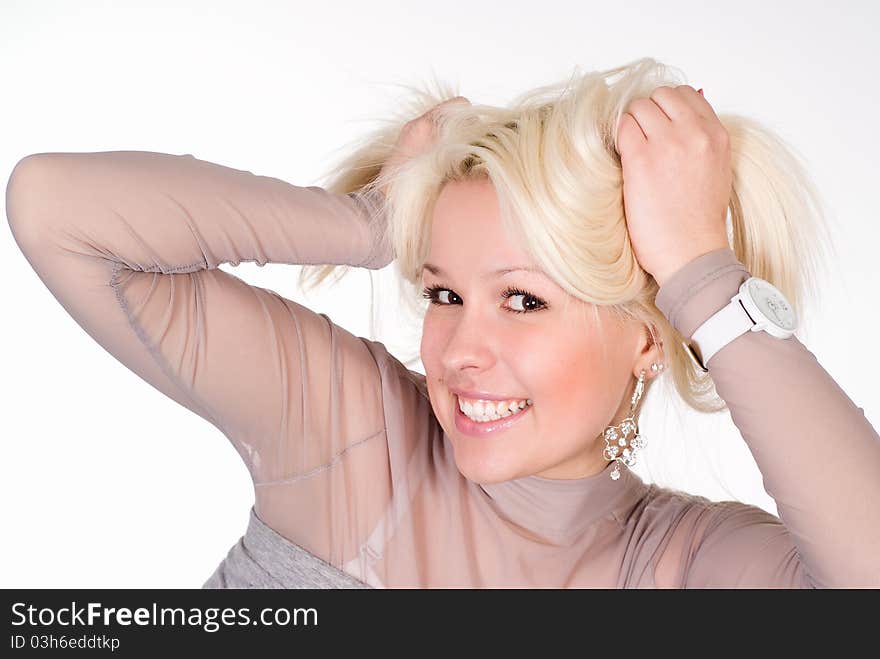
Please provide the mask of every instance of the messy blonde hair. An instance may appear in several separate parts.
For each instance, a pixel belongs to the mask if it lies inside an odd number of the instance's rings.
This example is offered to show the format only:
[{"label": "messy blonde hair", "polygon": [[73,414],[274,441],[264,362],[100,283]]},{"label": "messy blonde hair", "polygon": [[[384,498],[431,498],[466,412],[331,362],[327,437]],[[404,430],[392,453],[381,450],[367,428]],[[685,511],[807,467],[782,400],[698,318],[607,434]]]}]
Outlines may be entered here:
[{"label": "messy blonde hair", "polygon": [[[518,97],[507,107],[460,104],[447,106],[437,123],[437,138],[433,148],[379,178],[380,168],[391,152],[405,123],[458,92],[436,82],[437,94],[414,89],[413,100],[401,104],[400,116],[370,136],[337,166],[326,188],[333,192],[358,195],[388,185],[377,239],[392,247],[404,304],[416,318],[423,318],[427,303],[418,295],[422,269],[429,252],[433,208],[445,182],[490,179],[497,193],[503,226],[508,235],[570,295],[591,305],[602,305],[620,319],[644,323],[665,351],[667,370],[684,403],[703,413],[726,410],[726,404],[716,393],[710,375],[696,368],[681,344],[682,338],[654,304],[658,283],[640,267],[630,243],[624,214],[621,159],[614,144],[618,123],[633,98],[648,97],[657,86],[685,84],[682,74],[648,57],[604,71],[573,74],[568,81],[537,88]],[[817,191],[793,150],[776,135],[747,117],[715,112],[730,135],[733,183],[728,215],[728,236],[734,253],[752,275],[772,281],[792,302],[803,320],[806,300],[815,303],[824,247],[832,247]],[[303,289],[319,284],[334,271],[348,272],[349,265],[303,266],[299,282]]]}]

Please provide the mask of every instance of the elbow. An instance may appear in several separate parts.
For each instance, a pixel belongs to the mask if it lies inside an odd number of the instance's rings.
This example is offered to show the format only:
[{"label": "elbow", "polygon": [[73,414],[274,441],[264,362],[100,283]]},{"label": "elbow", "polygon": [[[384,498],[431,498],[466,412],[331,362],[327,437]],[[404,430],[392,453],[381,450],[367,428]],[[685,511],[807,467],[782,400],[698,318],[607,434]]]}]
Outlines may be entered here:
[{"label": "elbow", "polygon": [[47,220],[53,216],[52,207],[53,199],[57,199],[57,184],[53,183],[50,160],[52,154],[39,153],[26,156],[17,162],[8,180],[6,190],[6,214],[12,235],[24,253],[45,241],[45,229]]}]

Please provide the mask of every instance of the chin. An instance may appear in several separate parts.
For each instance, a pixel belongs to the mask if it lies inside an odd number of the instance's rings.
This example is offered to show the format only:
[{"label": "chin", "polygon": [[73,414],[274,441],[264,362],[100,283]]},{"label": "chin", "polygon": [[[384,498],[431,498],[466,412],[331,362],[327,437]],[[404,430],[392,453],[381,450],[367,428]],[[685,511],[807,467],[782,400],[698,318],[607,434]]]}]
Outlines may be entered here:
[{"label": "chin", "polygon": [[455,461],[459,471],[467,480],[480,484],[492,484],[507,481],[520,477],[518,471],[514,465],[496,464],[483,460],[473,459],[460,459],[455,453]]},{"label": "chin", "polygon": [[[451,420],[452,427],[448,427],[444,416],[438,414],[435,408],[434,413],[441,428],[446,441],[451,449],[458,470],[467,480],[480,484],[491,484],[519,478],[530,473],[523,468],[522,460],[516,460],[516,454],[522,455],[522,448],[517,448],[516,441],[511,442],[483,440],[461,436]],[[515,435],[510,438],[515,439]]]}]

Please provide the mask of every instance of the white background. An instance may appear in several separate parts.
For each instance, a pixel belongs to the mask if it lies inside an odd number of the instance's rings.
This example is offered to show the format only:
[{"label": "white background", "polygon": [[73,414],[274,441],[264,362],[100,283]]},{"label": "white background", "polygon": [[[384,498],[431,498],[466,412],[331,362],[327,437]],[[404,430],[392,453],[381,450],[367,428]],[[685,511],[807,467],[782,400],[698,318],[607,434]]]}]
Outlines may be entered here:
[{"label": "white background", "polygon": [[[576,65],[583,71],[605,69],[648,55],[682,70],[718,112],[738,112],[762,121],[797,149],[814,177],[834,225],[841,259],[826,285],[821,317],[808,318],[808,347],[875,426],[880,425],[880,403],[876,395],[877,359],[878,185],[878,5],[870,1],[842,3],[741,1],[722,9],[699,2],[476,2],[408,3],[386,0],[366,2],[57,2],[4,0],[0,8],[0,60],[3,64],[0,157],[5,182],[19,158],[31,153],[54,151],[145,150],[184,154],[310,186],[339,158],[337,150],[394,106],[394,82],[416,84],[435,73],[475,103],[503,104],[526,89],[567,78]],[[67,314],[29,266],[4,222],[0,227],[0,269],[3,297],[0,445],[0,585],[8,587],[200,587],[245,529],[253,492],[247,470],[225,435],[142,381],[94,342]],[[777,513],[751,455],[728,415],[675,417],[658,397],[645,407],[641,424],[650,444],[636,470],[647,481],[661,464],[675,486],[716,499],[736,498]],[[369,336],[367,272],[356,272],[333,293],[305,297],[295,287],[296,266],[245,264],[227,271],[312,307],[358,335]],[[399,338],[379,336],[391,349]],[[796,449],[798,437],[779,437]]]}]

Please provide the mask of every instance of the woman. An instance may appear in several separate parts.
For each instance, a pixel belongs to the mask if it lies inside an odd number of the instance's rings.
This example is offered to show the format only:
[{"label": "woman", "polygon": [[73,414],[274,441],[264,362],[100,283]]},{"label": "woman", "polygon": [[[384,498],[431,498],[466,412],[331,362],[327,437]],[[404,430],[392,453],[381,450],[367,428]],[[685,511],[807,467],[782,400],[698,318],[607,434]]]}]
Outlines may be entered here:
[{"label": "woman", "polygon": [[[808,202],[811,189],[796,163],[772,135],[741,117],[718,118],[702,95],[648,59],[525,95],[506,110],[473,105],[457,96],[402,126],[377,135],[343,165],[335,184],[305,187],[184,156],[145,152],[51,153],[30,155],[15,167],[7,192],[9,220],[18,244],[47,287],[90,335],[144,380],[219,428],[236,447],[253,477],[255,493],[249,528],[204,587],[793,587],[880,586],[880,519],[871,504],[880,499],[880,436],[797,337],[752,330],[756,308],[730,301],[753,276],[777,287],[765,314],[801,309],[822,227]],[[638,431],[638,411],[654,380],[666,372],[685,402],[701,412],[729,408],[778,506],[780,518],[741,502],[721,502],[644,483],[628,468],[646,446]],[[411,371],[377,342],[354,336],[322,314],[223,272],[218,265],[244,261],[315,265],[319,281],[340,265],[378,270],[395,261],[404,282],[429,300],[420,344],[425,375]],[[742,325],[731,339],[705,323],[725,308]]]}]

